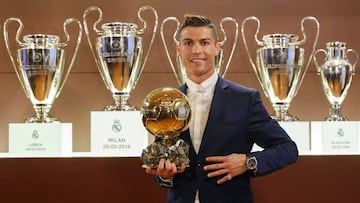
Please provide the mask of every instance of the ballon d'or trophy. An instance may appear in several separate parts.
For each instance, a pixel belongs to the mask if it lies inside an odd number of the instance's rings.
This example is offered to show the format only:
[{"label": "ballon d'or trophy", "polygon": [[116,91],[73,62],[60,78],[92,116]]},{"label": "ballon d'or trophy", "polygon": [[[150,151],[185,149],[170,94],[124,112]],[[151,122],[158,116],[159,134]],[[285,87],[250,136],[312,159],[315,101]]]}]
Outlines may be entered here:
[{"label": "ballon d'or trophy", "polygon": [[[221,48],[215,59],[215,67],[216,71],[221,77],[225,77],[227,72],[235,50],[238,38],[238,25],[237,21],[233,18],[229,17],[224,17],[220,22],[220,28],[223,35],[223,39],[220,43]],[[178,46],[179,42],[177,39],[176,40],[180,26],[179,20],[175,17],[168,17],[163,20],[160,29],[160,33],[163,46],[169,62],[173,72],[179,85],[184,84],[186,76],[185,69],[182,62],[180,55],[176,52],[176,66],[175,66],[171,55],[168,48],[168,44],[165,38],[164,29],[165,24],[169,21],[173,21],[176,22],[176,26],[175,30],[173,34],[173,43]],[[227,35],[223,24],[227,21],[231,22],[235,24],[234,34],[234,38],[230,53],[229,53],[226,65],[223,65],[225,56],[224,51],[225,44],[227,40]],[[175,46],[174,49],[175,52]]]},{"label": "ballon d'or trophy", "polygon": [[[119,22],[111,22],[102,24],[101,29],[96,28],[102,19],[102,10],[97,7],[93,6],[86,9],[83,15],[83,23],[89,46],[96,63],[101,76],[108,90],[110,90],[115,101],[115,104],[106,106],[105,111],[132,111],[137,109],[127,103],[130,96],[131,91],[135,88],[146,63],[148,56],[152,46],[157,28],[158,20],[157,12],[153,7],[147,6],[141,7],[138,12],[138,18],[143,24],[143,28],[139,29],[137,25],[133,23]],[[154,13],[155,19],[154,21],[153,32],[144,58],[143,53],[144,49],[143,44],[143,39],[142,35],[146,32],[147,24],[141,15],[145,10],[150,10]],[[99,15],[92,27],[93,31],[94,32],[90,33],[87,20],[88,15],[96,11]],[[96,39],[92,40],[92,35],[97,35]]]},{"label": "ballon d'or trophy", "polygon": [[[292,100],[297,94],[315,51],[319,33],[319,24],[316,18],[309,16],[302,19],[301,24],[301,31],[303,35],[303,39],[299,41],[297,35],[293,34],[268,34],[263,36],[263,41],[258,40],[258,34],[260,26],[260,20],[256,17],[252,16],[247,18],[243,21],[241,30],[244,43],[250,62],[258,80],[263,88],[265,94],[269,99],[275,111],[275,115],[271,116],[278,121],[295,121],[299,118],[288,113],[288,109]],[[305,49],[298,46],[306,44],[306,34],[304,30],[304,22],[309,20],[316,24],[316,34],[312,48],[312,50],[306,63],[304,62],[305,54]],[[256,50],[256,66],[253,59],[254,52],[251,52],[248,47],[245,34],[245,24],[249,21],[255,21],[257,24],[257,29],[255,33],[254,38],[258,46],[262,46]]]},{"label": "ballon d'or trophy", "polygon": [[[324,120],[331,121],[343,121],[348,120],[342,114],[342,110],[341,105],[345,98],[347,94],[350,87],[352,81],[352,77],[355,73],[355,67],[358,61],[358,54],[355,50],[351,49],[346,49],[346,43],[342,42],[334,41],[336,42],[326,42],[326,50],[322,49],[318,49],[315,53],[313,58],[317,69],[317,71],[321,78],[323,89],[328,100],[331,105],[331,108],[329,112],[329,116]],[[316,57],[320,52],[325,54],[324,60],[322,64],[318,64]],[[352,53],[356,56],[353,63],[349,62],[348,57],[348,53]]]},{"label": "ballon d'or trophy", "polygon": [[161,159],[169,160],[174,163],[179,168],[183,162],[185,166],[189,166],[189,145],[183,140],[178,137],[180,133],[188,128],[191,117],[191,109],[187,97],[179,90],[175,88],[167,88],[159,88],[152,91],[147,95],[143,103],[142,112],[142,122],[148,132],[156,137],[154,142],[145,149],[142,152],[141,158],[145,166],[149,166],[156,169]]},{"label": "ballon d'or trophy", "polygon": [[[29,98],[33,105],[36,115],[28,118],[24,122],[31,123],[49,123],[58,121],[58,119],[49,116],[49,112],[52,106],[54,101],[59,95],[66,81],[73,66],[81,40],[82,34],[82,26],[79,20],[72,18],[67,19],[63,24],[63,28],[66,38],[65,42],[60,42],[60,37],[55,35],[41,34],[31,34],[23,36],[23,42],[19,39],[23,28],[23,24],[21,20],[17,18],[8,18],[4,23],[4,28],[3,32],[6,46],[12,64],[16,74],[24,90],[27,97]],[[77,41],[69,64],[66,66],[65,54],[66,50],[62,48],[68,46],[70,41],[70,37],[67,30],[67,26],[71,23],[77,23],[79,27],[79,31]],[[11,22],[16,22],[20,25],[17,30],[15,39],[17,43],[21,48],[17,49],[17,61],[15,62],[9,41],[8,26]]]}]

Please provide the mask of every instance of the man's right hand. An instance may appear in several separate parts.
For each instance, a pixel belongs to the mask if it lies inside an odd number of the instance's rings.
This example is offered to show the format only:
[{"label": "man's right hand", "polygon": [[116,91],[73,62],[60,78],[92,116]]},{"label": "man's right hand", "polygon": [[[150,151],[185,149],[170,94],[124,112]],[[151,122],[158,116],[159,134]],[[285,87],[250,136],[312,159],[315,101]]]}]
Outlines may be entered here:
[{"label": "man's right hand", "polygon": [[146,166],[146,170],[145,168],[147,174],[150,174],[159,176],[164,179],[169,179],[173,178],[176,174],[181,173],[183,173],[186,167],[185,168],[185,164],[181,164],[180,168],[177,168],[175,163],[173,163],[169,160],[160,159],[157,169],[154,169],[148,166]]}]

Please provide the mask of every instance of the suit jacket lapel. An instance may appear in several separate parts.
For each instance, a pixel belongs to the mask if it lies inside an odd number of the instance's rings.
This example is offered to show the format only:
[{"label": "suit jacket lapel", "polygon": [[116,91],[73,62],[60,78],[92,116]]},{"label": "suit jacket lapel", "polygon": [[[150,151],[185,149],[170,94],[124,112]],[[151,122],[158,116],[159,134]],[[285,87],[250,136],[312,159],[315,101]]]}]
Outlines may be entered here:
[{"label": "suit jacket lapel", "polygon": [[[209,114],[208,120],[204,130],[204,132],[199,150],[199,155],[206,146],[206,142],[208,137],[208,132],[211,132],[212,128],[213,128],[217,125],[215,125],[221,114],[223,109],[222,107],[225,105],[225,99],[223,99],[226,95],[225,90],[227,86],[225,80],[220,77],[219,76],[217,83],[216,83],[213,97],[210,109]],[[185,94],[186,94],[187,87],[185,83],[184,85],[180,86],[179,89],[181,91]],[[187,133],[189,135],[190,141],[191,141],[190,135],[191,134]],[[192,144],[191,145],[192,150],[194,150]]]}]

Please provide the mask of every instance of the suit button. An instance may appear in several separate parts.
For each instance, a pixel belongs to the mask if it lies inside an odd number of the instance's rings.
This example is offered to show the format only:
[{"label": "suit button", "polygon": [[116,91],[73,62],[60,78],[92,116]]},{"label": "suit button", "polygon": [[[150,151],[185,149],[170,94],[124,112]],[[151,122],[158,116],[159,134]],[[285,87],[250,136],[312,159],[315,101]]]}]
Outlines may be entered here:
[{"label": "suit button", "polygon": [[197,163],[198,168],[199,167],[201,167],[201,162],[199,160]]}]

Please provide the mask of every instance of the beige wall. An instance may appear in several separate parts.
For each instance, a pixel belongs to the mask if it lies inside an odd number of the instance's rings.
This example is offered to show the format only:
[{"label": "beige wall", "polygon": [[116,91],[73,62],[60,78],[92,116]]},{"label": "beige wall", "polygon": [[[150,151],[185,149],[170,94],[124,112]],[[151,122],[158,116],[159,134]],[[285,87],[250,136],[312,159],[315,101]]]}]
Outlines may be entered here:
[{"label": "beige wall", "polygon": [[[347,0],[340,3],[334,0],[305,0],[301,1],[285,0],[255,0],[251,1],[229,0],[220,1],[210,0],[203,0],[199,1],[189,0],[176,1],[172,0],[146,0],[136,1],[108,0],[104,1],[98,0],[57,1],[53,0],[1,0],[0,5],[0,21],[4,22],[8,17],[18,17],[24,22],[23,34],[34,34],[39,33],[60,35],[63,41],[62,25],[66,18],[74,17],[82,20],[82,16],[85,9],[90,6],[99,6],[103,11],[103,23],[107,22],[116,21],[140,23],[137,19],[136,14],[139,8],[144,5],[151,5],[157,10],[160,24],[164,18],[172,15],[182,19],[183,13],[195,13],[209,16],[218,25],[221,19],[226,16],[230,16],[236,19],[240,24],[248,16],[256,16],[261,20],[261,24],[259,36],[269,33],[289,33],[300,34],[300,22],[303,17],[311,15],[316,17],[320,24],[320,34],[317,48],[325,48],[325,43],[329,41],[343,41],[348,43],[348,47],[360,51],[359,7],[360,3],[356,0]],[[72,71],[60,95],[54,104],[51,113],[63,122],[71,122],[73,126],[73,151],[89,151],[90,145],[90,111],[96,111],[113,102],[110,92],[106,90],[98,72],[88,46],[84,32],[83,39]],[[12,67],[5,48],[4,40],[0,40],[0,104],[0,151],[5,153],[8,149],[8,124],[21,122],[33,113],[31,102],[26,98]],[[178,86],[172,73],[162,46],[158,29],[153,47],[143,73],[136,88],[132,93],[130,101],[134,106],[140,106],[143,99],[149,91],[158,87],[169,86]],[[314,64],[311,63],[302,85],[290,108],[290,112],[305,121],[314,120],[322,120],[327,114],[329,106],[322,89],[320,78],[316,73]],[[261,90],[248,60],[240,35],[236,51],[228,73],[225,78]],[[353,84],[343,105],[344,109],[344,114],[352,120],[360,120],[359,108],[356,107],[360,97],[357,93],[360,83],[360,76],[356,74],[353,79]],[[305,29],[309,29],[308,36],[310,41],[314,35],[314,26],[310,23],[305,23]],[[10,31],[11,43],[14,47],[14,33],[17,25],[12,23]],[[261,91],[266,107],[272,112],[270,104]],[[153,19],[151,13],[144,13],[144,18]],[[72,26],[68,29],[75,30],[77,26]],[[232,29],[231,25],[226,25],[225,28]],[[249,24],[249,31],[254,24]],[[229,41],[234,37],[229,34]]]}]

